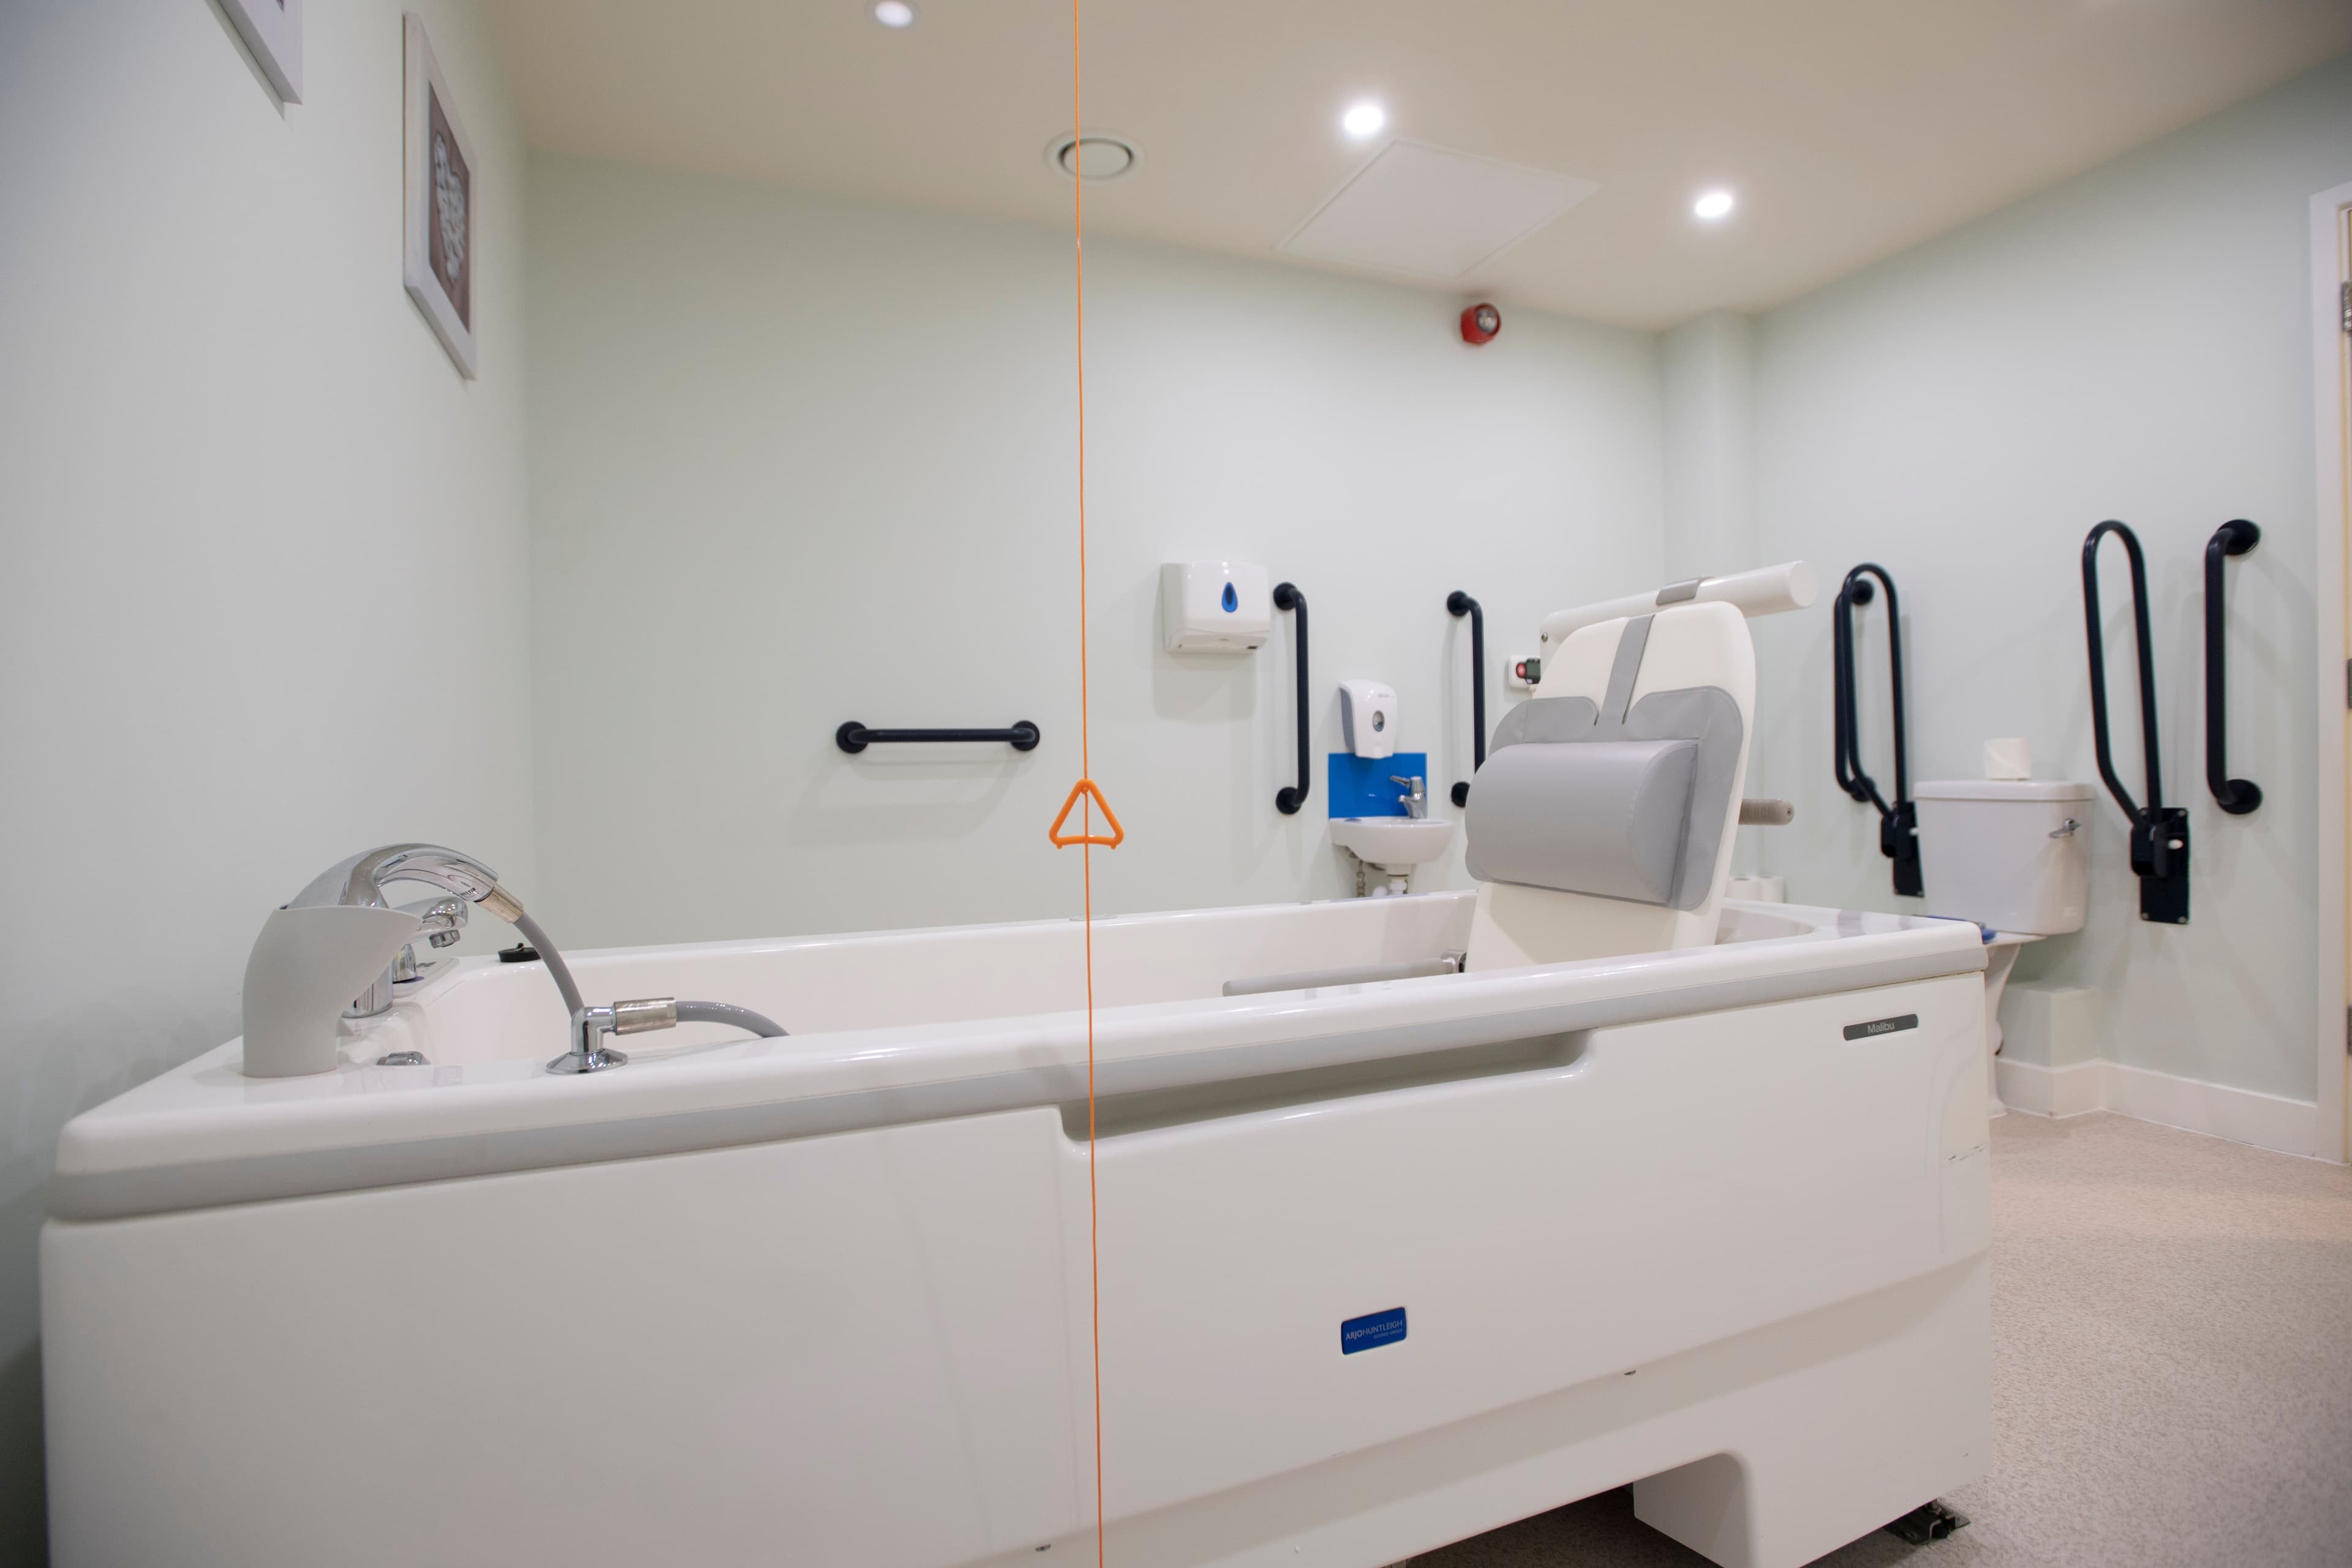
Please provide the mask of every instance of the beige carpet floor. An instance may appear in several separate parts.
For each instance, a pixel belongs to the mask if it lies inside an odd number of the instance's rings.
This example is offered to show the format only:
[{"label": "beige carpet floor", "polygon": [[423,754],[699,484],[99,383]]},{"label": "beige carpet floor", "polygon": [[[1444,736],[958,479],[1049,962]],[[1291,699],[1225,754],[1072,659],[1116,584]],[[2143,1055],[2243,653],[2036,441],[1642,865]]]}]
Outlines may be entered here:
[{"label": "beige carpet floor", "polygon": [[[1819,1560],[1834,1568],[2061,1568],[2116,1564],[2144,1568],[2342,1568],[2352,1563],[2352,1171],[2099,1113],[2057,1122],[2013,1113],[1993,1123],[1994,1466],[1990,1477],[1945,1499],[1974,1521],[1945,1542],[1916,1549],[1882,1531]],[[1701,1568],[1706,1561],[1640,1524],[1620,1489],[1412,1560],[1414,1568]]]}]

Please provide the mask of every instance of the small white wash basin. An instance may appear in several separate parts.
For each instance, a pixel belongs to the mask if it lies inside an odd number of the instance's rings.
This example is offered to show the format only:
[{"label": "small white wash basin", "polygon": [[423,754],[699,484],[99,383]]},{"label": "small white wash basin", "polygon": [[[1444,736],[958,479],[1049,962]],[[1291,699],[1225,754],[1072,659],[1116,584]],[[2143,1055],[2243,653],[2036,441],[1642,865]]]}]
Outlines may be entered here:
[{"label": "small white wash basin", "polygon": [[1450,819],[1385,816],[1334,818],[1330,824],[1332,841],[1369,863],[1388,867],[1419,866],[1441,857],[1449,844],[1455,824]]}]

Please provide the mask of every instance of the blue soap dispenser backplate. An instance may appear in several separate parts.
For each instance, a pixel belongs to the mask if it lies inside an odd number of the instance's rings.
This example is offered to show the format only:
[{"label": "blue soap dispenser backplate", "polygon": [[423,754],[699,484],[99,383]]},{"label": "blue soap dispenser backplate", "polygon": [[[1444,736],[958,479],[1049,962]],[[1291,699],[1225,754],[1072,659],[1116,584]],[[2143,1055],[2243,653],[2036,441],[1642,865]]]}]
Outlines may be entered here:
[{"label": "blue soap dispenser backplate", "polygon": [[1402,816],[1411,815],[1402,801],[1404,788],[1391,782],[1393,777],[1428,777],[1426,753],[1399,752],[1386,757],[1365,758],[1343,752],[1328,754],[1328,812],[1333,818],[1366,816]]}]

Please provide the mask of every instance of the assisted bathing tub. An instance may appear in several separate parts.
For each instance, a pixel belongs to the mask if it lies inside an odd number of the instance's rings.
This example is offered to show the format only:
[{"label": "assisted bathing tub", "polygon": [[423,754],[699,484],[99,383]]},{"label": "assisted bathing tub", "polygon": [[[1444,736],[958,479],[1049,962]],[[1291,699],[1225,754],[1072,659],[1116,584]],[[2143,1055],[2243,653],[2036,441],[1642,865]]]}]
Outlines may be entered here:
[{"label": "assisted bathing tub", "polygon": [[[681,1028],[618,1072],[558,1079],[541,1068],[564,1018],[542,969],[464,960],[342,1041],[342,1067],[319,1078],[247,1079],[232,1041],[74,1121],[63,1133],[42,1258],[52,1536],[60,1565],[841,1563],[908,1568],[1091,1557],[1095,1507],[1081,927],[1052,922],[582,953],[575,968],[592,995],[722,994],[772,1015],[794,1033],[765,1041]],[[1712,947],[1228,997],[1228,981],[1433,958],[1470,940],[1473,893],[1135,917],[1097,922],[1104,1502],[1111,1563],[1375,1565],[1631,1480],[1641,1517],[1723,1564],[1798,1564],[1981,1474],[1988,1461],[1987,1152],[1979,933],[1963,924],[1784,906],[1724,905]]]},{"label": "assisted bathing tub", "polygon": [[337,1013],[414,931],[364,868],[431,861],[483,908],[529,921],[486,867],[432,847],[386,847],[333,869],[266,924],[247,979],[252,1062],[235,1041],[75,1121],[64,1130],[42,1258],[54,1550],[62,1567],[459,1563],[994,1565],[1088,1556],[1097,1522],[1095,1324],[1100,1325],[1101,1521],[1120,1567],[1369,1568],[1629,1481],[1640,1517],[1724,1565],[1792,1568],[1981,1475],[1989,1458],[1988,1169],[1980,936],[1971,924],[1724,901],[1753,713],[1753,649],[1740,610],[1801,605],[1811,577],[1794,563],[1550,619],[1540,689],[1500,723],[1464,818],[1475,892],[1116,919],[1093,927],[1098,1271],[1092,1240],[1084,928],[1073,921],[599,952],[576,963],[583,997],[724,996],[792,1029],[787,1038],[632,1035],[627,1066],[554,1077],[542,1068],[569,1025],[542,968],[466,962],[339,1039]]}]

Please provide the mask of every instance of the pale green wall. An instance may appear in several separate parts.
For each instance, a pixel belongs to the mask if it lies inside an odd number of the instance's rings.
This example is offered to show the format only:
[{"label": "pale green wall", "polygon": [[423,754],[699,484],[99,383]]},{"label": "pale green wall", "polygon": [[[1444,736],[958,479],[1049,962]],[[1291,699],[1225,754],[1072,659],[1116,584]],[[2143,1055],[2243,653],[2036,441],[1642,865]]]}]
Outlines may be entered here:
[{"label": "pale green wall", "polygon": [[[2327,67],[1763,317],[1758,337],[1759,543],[1764,557],[1808,556],[1822,569],[1824,602],[1847,567],[1874,558],[1895,574],[1906,609],[1915,779],[1979,776],[1985,738],[2030,737],[2038,774],[2095,781],[2079,572],[2084,532],[2108,516],[2131,522],[2148,548],[2167,798],[2191,807],[2193,910],[2186,930],[2140,922],[2121,814],[2103,794],[2090,813],[2094,900],[2085,931],[2028,949],[2019,973],[2104,990],[2108,1055],[2133,1065],[2307,1100],[2315,1094],[2315,466],[2308,197],[2352,179],[2352,58]],[[1757,625],[1765,689],[1758,790],[1797,801],[1797,824],[1762,840],[1767,863],[1801,900],[1895,909],[1871,811],[1840,795],[1831,777],[1827,607]],[[2203,785],[2200,573],[2203,541],[2236,515],[2261,523],[2261,548],[2231,566],[2231,767],[2267,794],[2257,815],[2224,817]],[[2140,774],[2126,595],[2119,565],[2105,589],[2119,771]],[[1862,727],[1885,769],[1884,650],[1874,609],[1862,658],[1872,677]]]},{"label": "pale green wall", "polygon": [[[1059,229],[848,205],[755,186],[562,159],[533,162],[531,437],[543,917],[558,937],[596,944],[1074,915],[1081,906],[1076,858],[1054,852],[1045,831],[1079,770],[1071,239]],[[1131,837],[1094,864],[1098,913],[1324,897],[1352,889],[1352,870],[1328,839],[1324,754],[1339,747],[1336,682],[1380,678],[1401,693],[1403,749],[1430,752],[1434,797],[1468,773],[1467,626],[1444,612],[1449,589],[1473,592],[1488,612],[1490,665],[1532,647],[1539,616],[1567,602],[1650,587],[1662,573],[1659,371],[1651,336],[1514,310],[1495,343],[1463,344],[1452,300],[1424,290],[1132,244],[1087,245],[1087,417],[1093,651],[1094,771]],[[1227,555],[1296,579],[1310,601],[1316,778],[1307,809],[1286,819],[1271,804],[1294,765],[1290,626],[1252,656],[1174,658],[1160,650],[1155,599],[1161,561]],[[1045,731],[1036,752],[838,752],[837,723],[1002,724],[1020,716]],[[1462,886],[1458,850],[1423,883]]]},{"label": "pale green wall", "polygon": [[478,383],[464,384],[402,287],[402,5],[339,0],[307,6],[306,103],[281,110],[218,13],[195,0],[9,0],[0,22],[0,863],[8,872],[0,909],[0,1563],[39,1560],[42,1521],[35,1241],[57,1129],[68,1117],[236,1032],[243,961],[264,913],[341,855],[387,839],[446,837],[528,882],[530,867],[520,137],[483,16],[459,0],[419,4],[477,150]]}]

